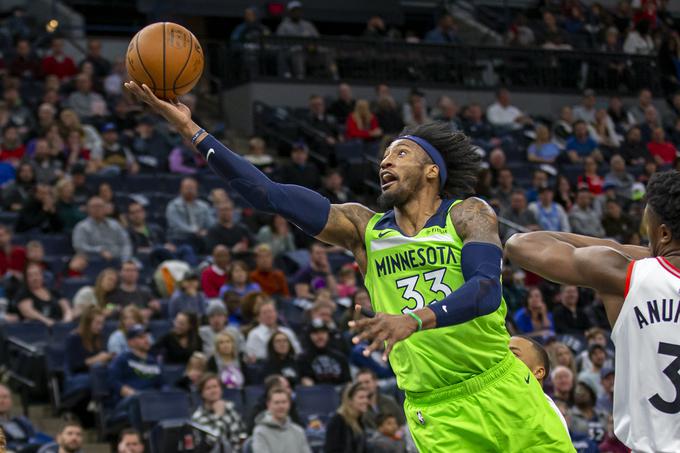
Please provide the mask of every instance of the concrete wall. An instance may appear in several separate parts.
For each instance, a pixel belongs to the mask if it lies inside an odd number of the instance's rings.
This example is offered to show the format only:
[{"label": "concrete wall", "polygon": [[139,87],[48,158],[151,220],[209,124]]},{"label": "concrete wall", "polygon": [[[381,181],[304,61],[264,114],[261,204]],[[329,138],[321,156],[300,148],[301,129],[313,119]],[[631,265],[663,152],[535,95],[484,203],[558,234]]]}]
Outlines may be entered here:
[{"label": "concrete wall", "polygon": [[[336,93],[336,84],[307,84],[263,82],[257,82],[244,85],[225,91],[223,95],[223,104],[228,128],[251,135],[253,128],[252,101],[261,101],[274,106],[283,106],[302,107],[307,105],[307,100],[310,94],[319,94],[325,97],[334,97]],[[553,117],[558,116],[560,108],[565,105],[576,104],[580,97],[576,95],[533,93],[512,91],[512,103],[532,114]],[[494,91],[483,91],[432,89],[422,89],[426,94],[429,106],[435,104],[440,95],[449,95],[460,105],[474,101],[486,105],[494,101]],[[374,86],[353,85],[355,98],[374,99]],[[399,103],[406,100],[411,87],[392,87],[392,94]],[[635,103],[635,97],[623,96],[624,102],[629,105]],[[658,106],[662,111],[666,106],[659,100]],[[604,95],[600,100],[603,105],[608,101]]]}]

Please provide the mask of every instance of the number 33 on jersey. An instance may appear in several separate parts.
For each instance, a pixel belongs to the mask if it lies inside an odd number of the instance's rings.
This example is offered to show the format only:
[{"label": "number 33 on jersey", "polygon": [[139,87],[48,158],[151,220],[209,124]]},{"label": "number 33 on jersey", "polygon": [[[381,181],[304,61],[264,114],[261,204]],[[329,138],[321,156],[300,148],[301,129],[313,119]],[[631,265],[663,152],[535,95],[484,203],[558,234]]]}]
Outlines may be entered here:
[{"label": "number 33 on jersey", "polygon": [[[418,234],[412,237],[404,236],[397,226],[393,211],[375,215],[366,226],[365,240],[368,260],[365,281],[375,311],[393,314],[401,314],[420,309],[451,294],[464,283],[460,262],[462,243],[450,218],[450,209],[461,201],[444,200],[437,211]],[[508,337],[504,324],[506,308],[502,302],[500,308],[495,312],[459,325],[417,333],[405,340],[396,344],[390,356],[390,362],[398,378],[401,387],[407,390],[421,392],[454,384],[486,370],[502,359],[507,348]]]}]

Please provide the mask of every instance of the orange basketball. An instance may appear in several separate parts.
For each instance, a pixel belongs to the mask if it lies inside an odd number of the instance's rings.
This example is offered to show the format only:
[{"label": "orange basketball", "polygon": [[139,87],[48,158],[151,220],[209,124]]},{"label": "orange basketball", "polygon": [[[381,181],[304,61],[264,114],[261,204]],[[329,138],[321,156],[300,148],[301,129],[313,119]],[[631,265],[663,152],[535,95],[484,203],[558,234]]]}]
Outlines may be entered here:
[{"label": "orange basketball", "polygon": [[147,26],[138,32],[132,39],[127,49],[126,62],[126,68],[130,78],[139,84],[146,84],[159,98],[168,99],[173,99],[190,91],[197,83],[201,77],[204,66],[204,56],[200,44],[194,35],[183,26],[169,22],[159,22]]}]

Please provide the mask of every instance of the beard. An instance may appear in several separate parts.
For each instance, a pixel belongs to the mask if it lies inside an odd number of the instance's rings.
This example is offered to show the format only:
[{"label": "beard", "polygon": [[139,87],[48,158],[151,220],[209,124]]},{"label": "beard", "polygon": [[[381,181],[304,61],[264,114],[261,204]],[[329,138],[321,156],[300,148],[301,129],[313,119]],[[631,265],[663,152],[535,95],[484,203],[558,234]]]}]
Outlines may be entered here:
[{"label": "beard", "polygon": [[403,206],[423,187],[424,183],[422,180],[418,179],[414,187],[407,187],[412,184],[406,184],[406,181],[400,181],[401,186],[389,191],[381,193],[377,199],[377,203],[380,210],[384,212],[385,211]]}]

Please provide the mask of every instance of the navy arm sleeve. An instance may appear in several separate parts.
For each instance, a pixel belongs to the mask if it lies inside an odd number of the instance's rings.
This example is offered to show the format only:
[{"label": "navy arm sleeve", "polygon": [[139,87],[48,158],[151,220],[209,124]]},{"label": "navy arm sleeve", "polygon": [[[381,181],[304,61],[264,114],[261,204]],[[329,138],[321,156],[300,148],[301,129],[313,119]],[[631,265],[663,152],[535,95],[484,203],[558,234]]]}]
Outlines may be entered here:
[{"label": "navy arm sleeve", "polygon": [[487,315],[497,310],[501,304],[502,290],[500,279],[502,264],[502,249],[494,244],[478,242],[471,242],[464,245],[461,252],[461,268],[465,282],[462,286],[441,301],[435,302],[427,306],[436,314],[436,327],[442,327],[460,324],[481,316]]},{"label": "navy arm sleeve", "polygon": [[300,186],[273,182],[264,174],[242,157],[230,150],[211,135],[210,134],[196,146],[216,174],[224,178],[228,184],[256,209],[265,212],[281,215],[306,233],[312,236],[317,236],[324,228],[328,219],[330,208],[330,201],[316,192]]}]

